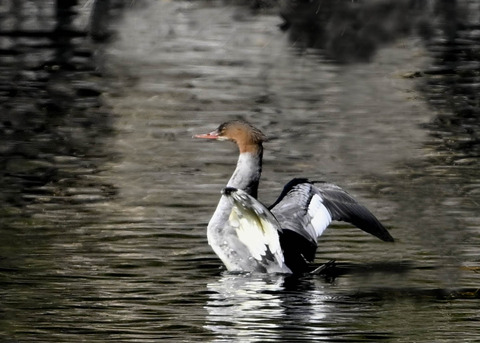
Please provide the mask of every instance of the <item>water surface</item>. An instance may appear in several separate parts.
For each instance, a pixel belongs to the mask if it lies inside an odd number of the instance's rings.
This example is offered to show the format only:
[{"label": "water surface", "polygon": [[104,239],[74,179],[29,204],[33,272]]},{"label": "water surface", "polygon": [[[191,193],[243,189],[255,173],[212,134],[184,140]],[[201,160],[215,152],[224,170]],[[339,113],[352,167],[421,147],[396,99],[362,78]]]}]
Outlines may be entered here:
[{"label": "water surface", "polygon": [[[93,3],[80,1],[57,9],[54,2],[10,1],[0,7],[0,68],[2,220],[0,226],[0,338],[13,342],[198,341],[227,342],[310,341],[363,342],[367,341],[424,342],[477,341],[480,227],[479,156],[478,3],[466,0],[449,7],[440,2],[391,2],[341,3],[318,2],[322,11],[285,6],[254,10],[241,1],[178,1],[110,2],[110,13],[96,13],[107,23],[90,39],[88,29]],[[226,273],[206,242],[205,230],[221,190],[234,168],[237,153],[232,143],[193,141],[193,134],[207,132],[227,120],[240,117],[251,121],[268,135],[260,200],[271,204],[285,183],[297,175],[334,182],[348,190],[375,213],[396,239],[394,245],[382,242],[348,225],[337,223],[321,238],[316,263],[337,262],[327,274],[292,277],[277,275],[238,275]],[[375,20],[368,13],[379,13]]]}]

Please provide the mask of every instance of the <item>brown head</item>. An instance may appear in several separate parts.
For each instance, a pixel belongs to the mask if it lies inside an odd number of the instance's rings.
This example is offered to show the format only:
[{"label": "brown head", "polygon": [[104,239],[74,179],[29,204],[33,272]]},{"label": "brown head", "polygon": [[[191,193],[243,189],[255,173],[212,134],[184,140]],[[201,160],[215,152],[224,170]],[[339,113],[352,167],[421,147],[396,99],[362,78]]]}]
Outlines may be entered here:
[{"label": "brown head", "polygon": [[233,120],[222,124],[215,130],[207,134],[195,135],[196,138],[200,138],[222,140],[229,140],[235,142],[239,149],[240,153],[248,152],[255,153],[260,153],[262,149],[262,142],[266,141],[266,136],[258,129],[254,127],[249,123],[243,120]]}]

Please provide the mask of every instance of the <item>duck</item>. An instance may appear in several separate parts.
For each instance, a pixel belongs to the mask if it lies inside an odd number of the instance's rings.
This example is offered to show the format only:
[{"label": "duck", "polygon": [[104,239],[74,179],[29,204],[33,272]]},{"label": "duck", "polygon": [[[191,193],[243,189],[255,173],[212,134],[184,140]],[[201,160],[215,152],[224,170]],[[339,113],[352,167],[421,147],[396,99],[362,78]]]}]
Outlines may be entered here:
[{"label": "duck", "polygon": [[318,245],[317,241],[332,221],[344,221],[386,242],[394,242],[393,238],[388,231],[372,213],[352,196],[337,185],[323,181],[314,181],[301,177],[290,180],[284,187],[276,201],[268,207],[258,200],[258,189],[262,171],[263,144],[268,139],[259,129],[243,119],[236,119],[223,123],[214,130],[205,134],[196,134],[195,138],[218,141],[229,141],[237,144],[239,155],[235,170],[226,185],[221,191],[221,197],[207,227],[207,237],[208,243],[229,272],[248,273],[258,272],[265,273],[297,274],[311,272]]}]

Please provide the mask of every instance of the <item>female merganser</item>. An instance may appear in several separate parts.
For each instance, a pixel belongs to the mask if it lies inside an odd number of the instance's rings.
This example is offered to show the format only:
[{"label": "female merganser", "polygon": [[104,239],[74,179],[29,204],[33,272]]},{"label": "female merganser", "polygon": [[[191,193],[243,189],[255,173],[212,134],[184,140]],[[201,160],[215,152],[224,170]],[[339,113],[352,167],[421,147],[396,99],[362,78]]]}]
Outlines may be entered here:
[{"label": "female merganser", "polygon": [[332,220],[346,221],[371,234],[385,241],[394,241],[392,237],[374,215],[338,186],[323,182],[314,182],[301,178],[296,178],[287,183],[279,197],[268,209],[256,199],[262,167],[263,145],[267,137],[259,130],[244,120],[232,120],[221,125],[215,130],[207,134],[198,135],[194,137],[217,140],[227,140],[235,142],[239,149],[239,156],[236,168],[227,185],[222,191],[222,195],[217,207],[208,225],[207,234],[208,242],[229,271],[240,272],[295,273],[306,272],[314,259],[317,246],[317,238],[321,235]]}]

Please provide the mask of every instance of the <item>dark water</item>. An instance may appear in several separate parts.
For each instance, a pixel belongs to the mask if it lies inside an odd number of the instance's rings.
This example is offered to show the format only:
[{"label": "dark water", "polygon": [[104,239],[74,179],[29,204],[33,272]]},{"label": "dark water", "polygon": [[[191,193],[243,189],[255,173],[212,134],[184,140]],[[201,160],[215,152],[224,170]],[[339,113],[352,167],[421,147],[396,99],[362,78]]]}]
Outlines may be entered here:
[{"label": "dark water", "polygon": [[[480,7],[476,1],[321,1],[313,2],[153,1],[6,1],[0,3],[0,150],[1,154],[0,291],[0,340],[7,342],[190,342],[202,340],[215,342],[322,341],[349,342],[427,342],[478,341],[480,261],[480,178],[479,167]],[[224,272],[206,242],[205,227],[236,161],[236,149],[228,143],[195,141],[191,137],[239,115],[257,124],[270,138],[266,150],[261,199],[270,204],[290,177],[301,176],[332,181],[353,193],[377,215],[398,241],[387,244],[343,224],[335,224],[321,239],[316,261],[320,264],[333,259],[338,264],[325,275],[294,278],[276,275],[232,275]]]}]

